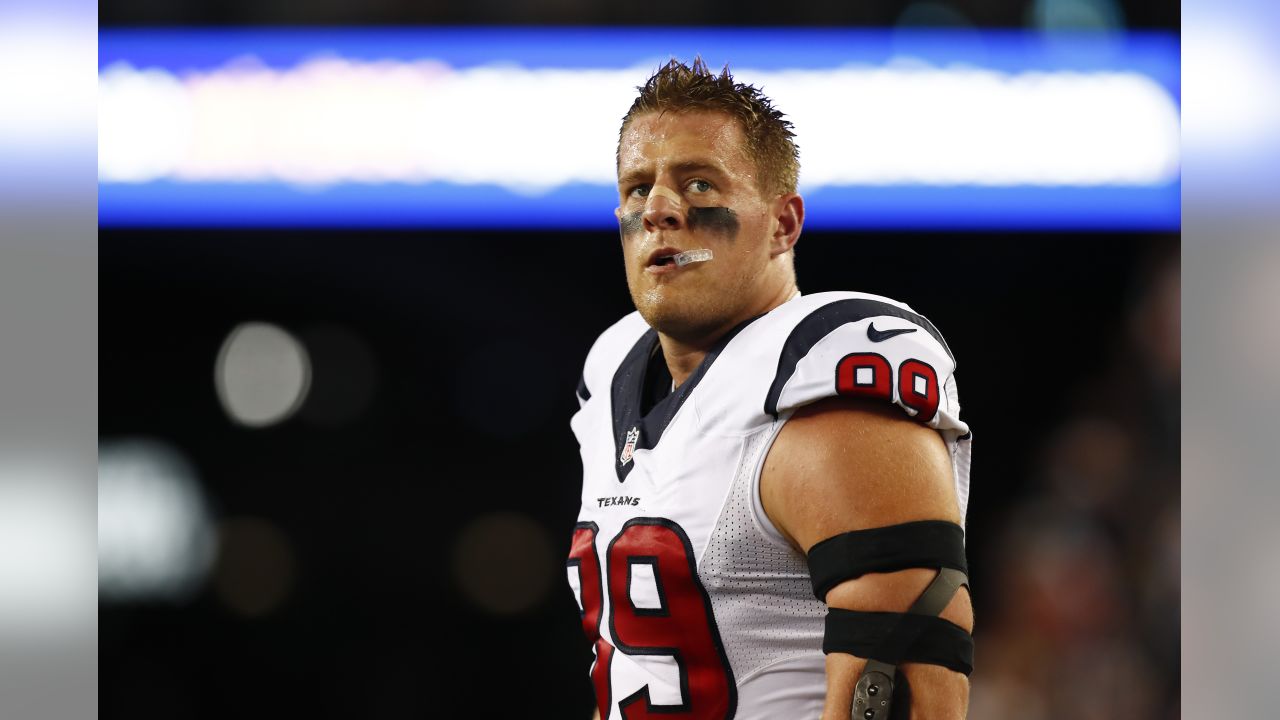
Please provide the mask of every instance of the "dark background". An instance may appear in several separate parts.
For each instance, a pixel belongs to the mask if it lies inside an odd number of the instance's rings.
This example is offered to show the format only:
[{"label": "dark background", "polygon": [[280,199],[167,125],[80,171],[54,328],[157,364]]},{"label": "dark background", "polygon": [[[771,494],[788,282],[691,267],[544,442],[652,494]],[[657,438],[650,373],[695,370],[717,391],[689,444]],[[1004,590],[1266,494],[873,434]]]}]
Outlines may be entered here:
[{"label": "dark background", "polygon": [[[539,229],[519,232],[102,230],[100,234],[100,433],[103,441],[152,436],[180,448],[194,464],[218,523],[220,546],[210,579],[183,602],[103,602],[100,613],[101,711],[105,717],[495,717],[590,717],[589,651],[561,567],[577,508],[581,469],[568,423],[582,361],[596,334],[630,310],[616,234]],[[973,718],[1177,717],[1178,685],[1178,234],[1166,233],[804,233],[796,263],[803,292],[857,289],[906,301],[941,328],[956,356],[965,417],[976,433],[967,535],[978,622]],[[119,0],[100,6],[102,25],[529,23],[774,25],[785,24],[894,25],[909,3],[864,3],[782,10],[764,3],[599,6],[567,1],[535,5],[321,2],[316,3]],[[269,429],[247,429],[228,420],[212,382],[215,356],[233,326],[264,320],[295,332],[314,354],[312,391],[298,415]],[[1025,3],[971,0],[949,6],[980,26],[1024,26]],[[1129,28],[1178,29],[1176,3],[1121,3]],[[523,607],[502,609],[478,600],[474,588],[527,593]],[[271,602],[245,605],[243,593],[286,574]],[[487,540],[475,545],[473,522],[497,517]],[[353,384],[369,389],[367,404],[342,396]]]},{"label": "dark background", "polygon": [[[690,2],[679,0],[658,0],[642,3],[603,3],[586,0],[551,0],[539,3],[523,3],[510,0],[480,0],[464,3],[457,2],[402,0],[316,0],[305,5],[285,0],[116,0],[100,4],[99,18],[102,26],[211,25],[215,26],[270,25],[362,25],[449,24],[699,26],[847,26],[886,27],[904,22],[934,24],[970,24],[980,27],[1025,27],[1033,3],[1022,0],[949,0],[945,2],[921,2],[909,0],[865,0],[861,2],[811,2],[782,4],[765,0]],[[1127,29],[1179,29],[1180,3],[1145,0],[1121,0],[1110,4],[1119,8]]]}]

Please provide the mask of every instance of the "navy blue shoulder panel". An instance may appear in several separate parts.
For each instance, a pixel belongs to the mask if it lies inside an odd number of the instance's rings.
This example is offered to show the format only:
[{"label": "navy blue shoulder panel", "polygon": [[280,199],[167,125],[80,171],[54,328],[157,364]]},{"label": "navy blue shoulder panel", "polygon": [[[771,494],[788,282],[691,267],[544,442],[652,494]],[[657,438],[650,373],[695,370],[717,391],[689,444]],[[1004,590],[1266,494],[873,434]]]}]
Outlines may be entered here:
[{"label": "navy blue shoulder panel", "polygon": [[793,375],[798,364],[819,341],[841,326],[872,317],[889,316],[906,320],[922,328],[938,341],[954,364],[955,358],[941,334],[927,318],[893,304],[877,300],[856,298],[835,301],[812,312],[796,325],[788,337],[780,354],[777,371],[766,398],[764,408],[766,413],[776,418],[778,414],[777,407],[783,388]]}]

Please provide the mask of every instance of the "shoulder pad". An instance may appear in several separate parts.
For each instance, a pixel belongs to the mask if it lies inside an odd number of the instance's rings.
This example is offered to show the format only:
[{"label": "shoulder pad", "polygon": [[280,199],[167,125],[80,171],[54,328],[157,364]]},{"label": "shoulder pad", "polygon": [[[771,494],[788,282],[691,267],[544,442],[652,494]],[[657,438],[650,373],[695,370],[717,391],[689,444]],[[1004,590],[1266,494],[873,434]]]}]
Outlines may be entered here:
[{"label": "shoulder pad", "polygon": [[825,293],[818,296],[824,302],[794,324],[779,353],[776,370],[765,399],[764,412],[776,418],[780,414],[827,397],[842,396],[881,400],[899,405],[909,415],[934,428],[967,433],[967,427],[959,420],[959,404],[954,381],[955,359],[942,336],[930,321],[911,310],[908,306],[882,297],[855,293]]}]

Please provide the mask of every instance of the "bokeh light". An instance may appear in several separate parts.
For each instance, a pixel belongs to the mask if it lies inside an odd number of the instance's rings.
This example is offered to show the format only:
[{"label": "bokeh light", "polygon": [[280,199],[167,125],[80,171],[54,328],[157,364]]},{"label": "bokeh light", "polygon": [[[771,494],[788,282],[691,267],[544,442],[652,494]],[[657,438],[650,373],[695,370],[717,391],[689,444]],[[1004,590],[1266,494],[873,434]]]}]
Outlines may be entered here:
[{"label": "bokeh light", "polygon": [[1063,31],[1079,31],[1100,32],[1120,30],[1124,24],[1123,12],[1113,0],[1035,0],[1028,7],[1029,25],[1046,32]]},{"label": "bokeh light", "polygon": [[98,570],[100,595],[106,600],[181,600],[189,598],[200,586],[213,559],[214,545],[208,506],[191,464],[176,448],[156,440],[132,439],[104,441],[99,448],[98,500]]},{"label": "bokeh light", "polygon": [[529,516],[512,512],[497,512],[478,517],[464,528],[456,541],[453,557],[454,574],[459,586],[467,597],[480,608],[499,615],[511,615],[527,611],[546,598],[553,579],[559,579],[547,531]]},{"label": "bokeh light", "polygon": [[214,582],[217,595],[227,607],[238,614],[252,618],[262,617],[276,611],[288,598],[294,586],[297,572],[294,550],[289,538],[276,526],[264,518],[252,517],[233,517],[222,522],[218,528],[219,542],[219,556]]},{"label": "bokeh light", "polygon": [[300,407],[309,389],[311,373],[309,354],[294,336],[278,326],[260,322],[243,323],[233,329],[224,342],[217,357],[215,372],[215,382],[219,399],[227,413],[237,423],[252,427],[264,427],[286,420]]}]

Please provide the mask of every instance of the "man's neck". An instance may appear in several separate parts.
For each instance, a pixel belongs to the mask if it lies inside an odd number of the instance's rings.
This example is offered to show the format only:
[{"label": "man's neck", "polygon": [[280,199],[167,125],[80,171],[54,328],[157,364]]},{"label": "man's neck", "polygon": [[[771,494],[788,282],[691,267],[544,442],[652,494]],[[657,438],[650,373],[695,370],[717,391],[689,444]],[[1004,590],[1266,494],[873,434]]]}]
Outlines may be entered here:
[{"label": "man's neck", "polygon": [[705,334],[693,340],[676,338],[659,332],[659,339],[665,361],[673,379],[675,387],[682,385],[701,363],[709,351],[725,334],[744,321],[768,312],[796,296],[799,292],[794,283],[790,281],[776,294],[771,296],[764,302],[744,314],[731,320],[713,332]]}]

